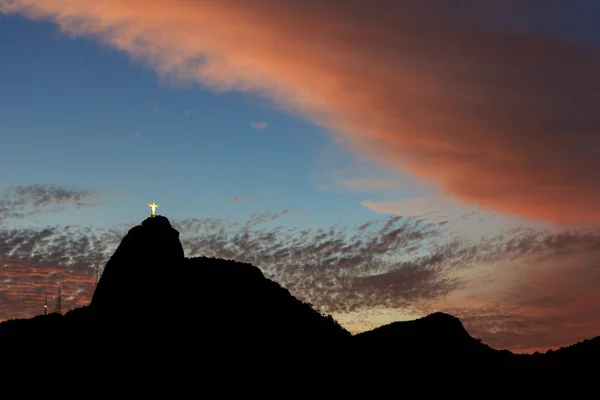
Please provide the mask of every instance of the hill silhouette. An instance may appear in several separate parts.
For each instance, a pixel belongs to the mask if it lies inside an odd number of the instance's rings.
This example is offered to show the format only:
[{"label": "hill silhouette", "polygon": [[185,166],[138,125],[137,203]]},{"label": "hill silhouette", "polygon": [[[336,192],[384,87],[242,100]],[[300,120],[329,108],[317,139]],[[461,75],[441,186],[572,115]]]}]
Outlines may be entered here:
[{"label": "hill silhouette", "polygon": [[569,382],[568,377],[581,377],[582,365],[594,365],[600,352],[600,337],[545,354],[521,355],[493,349],[470,336],[458,318],[442,313],[435,313],[415,321],[397,322],[353,336],[330,316],[321,314],[310,305],[297,299],[277,283],[267,278],[254,265],[207,257],[185,258],[178,233],[164,216],[156,216],[131,229],[108,262],[89,306],[69,311],[64,315],[56,314],[0,323],[0,353],[4,370],[1,377],[22,395],[83,390],[87,397],[105,398],[129,390],[153,392],[217,392],[221,395],[235,393],[288,396],[306,392],[341,396],[363,394],[397,394],[412,387],[422,395],[439,394],[476,394],[494,387],[485,397],[504,396],[529,387],[538,395],[546,390],[556,395],[557,382]]}]

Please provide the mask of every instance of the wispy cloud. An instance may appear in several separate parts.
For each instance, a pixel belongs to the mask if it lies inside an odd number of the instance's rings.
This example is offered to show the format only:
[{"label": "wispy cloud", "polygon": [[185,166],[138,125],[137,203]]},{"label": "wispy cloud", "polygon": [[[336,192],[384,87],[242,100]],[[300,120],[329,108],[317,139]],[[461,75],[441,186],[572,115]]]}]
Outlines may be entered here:
[{"label": "wispy cloud", "polygon": [[231,199],[229,201],[230,204],[233,204],[254,199],[256,196],[251,194],[247,194],[247,195],[238,196],[234,197]]},{"label": "wispy cloud", "polygon": [[144,103],[145,107],[146,107],[154,111],[154,112],[158,112],[162,111],[162,110],[159,106],[152,102],[146,102]]},{"label": "wispy cloud", "polygon": [[428,197],[422,196],[420,197],[413,197],[390,201],[371,201],[369,200],[361,202],[363,206],[379,214],[386,214],[406,216],[419,216],[429,214],[452,214],[473,212],[474,207],[469,207],[454,203],[449,199],[438,196],[430,196]]},{"label": "wispy cloud", "polygon": [[57,212],[63,211],[69,205],[75,206],[77,209],[95,206],[100,199],[100,192],[95,190],[74,188],[66,186],[41,184],[35,184],[23,186],[10,186],[0,193],[0,220],[5,219],[22,219],[26,217],[38,214]]},{"label": "wispy cloud", "polygon": [[262,121],[260,122],[251,122],[250,124],[254,129],[261,130],[265,130],[268,125],[266,122]]},{"label": "wispy cloud", "polygon": [[[450,233],[445,222],[433,222],[423,219],[392,217],[385,220],[375,221],[353,229],[344,226],[323,230],[283,228],[256,230],[241,229],[244,225],[232,225],[223,221],[211,221],[206,232],[198,237],[192,223],[181,229],[187,253],[235,259],[261,266],[266,275],[280,281],[294,293],[331,312],[351,312],[379,307],[391,309],[405,308],[410,309],[418,305],[440,299],[469,283],[454,272],[523,259],[542,261],[560,253],[572,255],[594,247],[596,238],[572,232],[552,234],[544,231],[515,230],[487,238],[466,239]],[[188,236],[185,232],[191,230],[194,235]]]},{"label": "wispy cloud", "polygon": [[[276,219],[288,213],[284,212],[251,217],[242,229],[229,223],[212,221],[208,231],[197,237],[193,224],[181,225],[184,247],[189,255],[204,255],[238,260],[260,266],[266,275],[280,282],[298,296],[307,299],[328,312],[339,312],[385,304],[398,307],[407,305],[411,298],[437,296],[451,289],[456,282],[446,281],[440,276],[441,264],[450,260],[438,260],[438,268],[424,259],[417,263],[398,260],[398,253],[415,251],[417,247],[426,246],[428,239],[439,235],[439,225],[395,218],[374,223],[375,229],[357,233],[348,227],[315,230],[291,228],[254,229],[259,222]],[[421,285],[419,293],[413,285],[418,281]],[[188,236],[185,231],[191,231],[194,235]]]},{"label": "wispy cloud", "polygon": [[32,203],[34,207],[44,207],[55,204],[65,204],[77,202],[94,195],[98,192],[91,190],[70,188],[65,186],[38,184],[24,186],[11,186],[4,192],[9,196],[13,196],[18,199],[18,203]]},{"label": "wispy cloud", "polygon": [[267,222],[271,222],[279,219],[282,217],[291,213],[291,210],[286,209],[281,212],[261,213],[255,213],[250,216],[247,221],[245,225],[245,229],[259,225]]}]

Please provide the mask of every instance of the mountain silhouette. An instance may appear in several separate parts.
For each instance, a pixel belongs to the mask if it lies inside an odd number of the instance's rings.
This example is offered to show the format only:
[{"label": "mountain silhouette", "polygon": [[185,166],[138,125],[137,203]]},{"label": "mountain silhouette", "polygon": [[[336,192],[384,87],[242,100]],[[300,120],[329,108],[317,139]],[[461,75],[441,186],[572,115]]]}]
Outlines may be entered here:
[{"label": "mountain silhouette", "polygon": [[0,324],[0,354],[4,368],[2,379],[22,397],[36,394],[84,390],[86,397],[104,398],[133,389],[136,393],[179,392],[292,396],[302,393],[342,396],[362,394],[397,395],[414,389],[421,395],[477,395],[489,391],[483,397],[507,396],[528,388],[538,395],[545,391],[557,395],[557,384],[581,377],[586,365],[594,365],[600,352],[600,337],[545,354],[521,355],[493,349],[469,335],[458,318],[444,313],[435,313],[414,321],[396,322],[353,336],[331,317],[292,296],[289,291],[264,276],[260,269],[250,264],[207,257],[186,258],[177,232],[166,217],[157,216],[145,220],[130,230],[106,265],[89,306],[77,308],[63,315],[57,314],[7,321]]},{"label": "mountain silhouette", "polygon": [[[376,329],[356,335],[354,341],[357,346],[362,346],[370,352],[385,351],[405,358],[417,351],[415,363],[425,355],[429,358],[434,357],[439,359],[450,360],[458,358],[489,356],[494,350],[469,335],[458,318],[444,313],[437,312],[417,320],[392,323]],[[394,342],[394,346],[389,345]]]}]

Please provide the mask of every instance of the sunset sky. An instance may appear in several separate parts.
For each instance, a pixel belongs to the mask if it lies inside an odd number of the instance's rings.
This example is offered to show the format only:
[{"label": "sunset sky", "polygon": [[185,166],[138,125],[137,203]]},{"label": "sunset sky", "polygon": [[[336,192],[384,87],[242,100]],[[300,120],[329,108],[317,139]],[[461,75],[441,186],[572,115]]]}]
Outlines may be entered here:
[{"label": "sunset sky", "polygon": [[0,0],[0,321],[41,314],[45,292],[51,297],[61,281],[68,308],[88,304],[97,265],[100,271],[126,232],[147,217],[152,201],[180,232],[187,256],[208,255],[253,263],[297,296],[332,315],[353,333],[442,310],[460,317],[469,332],[494,348],[525,352],[555,348],[600,335],[600,25],[600,3],[595,0],[548,1],[522,0],[273,1],[147,0]]}]

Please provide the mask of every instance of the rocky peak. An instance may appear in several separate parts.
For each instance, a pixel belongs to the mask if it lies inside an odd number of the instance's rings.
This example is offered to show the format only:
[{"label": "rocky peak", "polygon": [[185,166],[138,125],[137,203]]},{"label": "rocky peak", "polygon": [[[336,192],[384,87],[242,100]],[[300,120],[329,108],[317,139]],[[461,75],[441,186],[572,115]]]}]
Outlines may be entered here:
[{"label": "rocky peak", "polygon": [[145,219],[141,225],[133,227],[123,239],[121,243],[106,265],[91,302],[90,306],[98,312],[116,317],[120,315],[124,317],[143,314],[143,310],[150,310],[160,302],[161,287],[164,283],[164,277],[169,274],[169,270],[181,265],[185,258],[183,248],[179,240],[179,232],[172,227],[168,219],[162,215]]}]

